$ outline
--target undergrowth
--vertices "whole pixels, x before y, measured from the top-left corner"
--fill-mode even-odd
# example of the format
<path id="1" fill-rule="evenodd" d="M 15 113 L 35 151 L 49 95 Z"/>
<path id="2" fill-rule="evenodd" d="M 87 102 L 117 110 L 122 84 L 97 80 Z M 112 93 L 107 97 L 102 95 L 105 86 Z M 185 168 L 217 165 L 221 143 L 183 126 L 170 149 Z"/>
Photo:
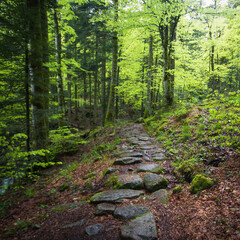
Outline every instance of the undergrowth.
<path id="1" fill-rule="evenodd" d="M 152 117 L 145 119 L 145 127 L 166 149 L 167 155 L 173 160 L 172 164 L 178 177 L 186 181 L 190 182 L 195 174 L 201 173 L 205 174 L 204 165 L 210 165 L 217 166 L 227 160 L 229 151 L 240 153 L 240 102 L 239 91 L 237 92 L 229 93 L 227 97 L 216 92 L 215 92 L 206 99 L 202 104 L 185 106 L 187 105 L 176 106 L 169 110 L 164 109 L 156 113 Z"/>

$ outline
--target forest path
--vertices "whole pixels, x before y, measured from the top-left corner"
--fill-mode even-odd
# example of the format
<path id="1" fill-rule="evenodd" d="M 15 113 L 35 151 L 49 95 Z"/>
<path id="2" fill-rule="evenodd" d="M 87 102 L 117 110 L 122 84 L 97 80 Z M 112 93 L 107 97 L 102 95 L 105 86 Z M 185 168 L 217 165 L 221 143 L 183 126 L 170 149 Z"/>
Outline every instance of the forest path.
<path id="1" fill-rule="evenodd" d="M 129 239 L 145 239 L 143 240 L 158 239 L 164 240 L 171 239 L 179 239 L 178 229 L 172 225 L 175 217 L 170 208 L 168 209 L 169 189 L 175 186 L 176 182 L 171 165 L 166 157 L 165 150 L 159 146 L 158 142 L 148 135 L 141 124 L 132 124 L 121 127 L 120 132 L 122 139 L 108 161 L 112 162 L 112 166 L 105 169 L 105 175 L 102 180 L 116 186 L 109 188 L 103 181 L 99 184 L 101 193 L 93 194 L 89 201 L 84 203 L 78 202 L 65 204 L 59 211 L 55 211 L 45 220 L 40 229 L 27 233 L 23 239 L 55 239 L 59 240 L 64 239 L 110 240 Z M 181 229 L 181 237 L 184 237 L 184 230 Z M 77 193 L 74 194 L 72 199 L 77 199 Z"/>

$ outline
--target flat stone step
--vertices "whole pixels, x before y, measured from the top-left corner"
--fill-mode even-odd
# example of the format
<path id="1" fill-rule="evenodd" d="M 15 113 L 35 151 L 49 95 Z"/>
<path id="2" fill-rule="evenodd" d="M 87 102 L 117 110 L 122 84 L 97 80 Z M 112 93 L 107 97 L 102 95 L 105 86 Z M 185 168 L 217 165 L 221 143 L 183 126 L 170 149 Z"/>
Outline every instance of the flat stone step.
<path id="1" fill-rule="evenodd" d="M 140 148 L 143 150 L 151 150 L 156 148 L 156 146 L 152 145 L 154 146 L 145 145 L 147 146 L 141 146 Z"/>
<path id="2" fill-rule="evenodd" d="M 131 157 L 125 157 L 123 158 L 118 159 L 112 164 L 117 165 L 127 165 L 131 164 L 140 163 L 142 162 L 142 159 L 141 158 Z"/>
<path id="3" fill-rule="evenodd" d="M 155 220 L 153 214 L 149 212 L 149 213 L 146 214 L 131 221 L 127 224 L 122 227 L 121 228 L 121 239 L 140 240 L 156 240 L 157 238 L 157 232 Z"/>
<path id="4" fill-rule="evenodd" d="M 156 154 L 152 156 L 154 161 L 165 161 L 167 158 L 165 154 L 163 153 L 158 153 L 160 154 Z"/>
<path id="5" fill-rule="evenodd" d="M 101 215 L 105 215 L 114 213 L 114 212 L 116 208 L 117 207 L 113 204 L 109 203 L 102 203 L 98 204 L 96 209 L 94 213 L 94 214 L 99 216 Z"/>
<path id="6" fill-rule="evenodd" d="M 139 217 L 149 212 L 150 212 L 149 208 L 145 207 L 146 206 L 134 205 L 128 205 L 130 206 L 123 207 L 119 207 L 115 209 L 114 213 L 114 217 L 117 218 L 125 220 L 135 219 L 133 218 Z"/>
<path id="7" fill-rule="evenodd" d="M 142 141 L 147 141 L 151 140 L 149 137 L 145 136 L 141 136 L 137 138 Z"/>
<path id="8" fill-rule="evenodd" d="M 118 178 L 119 188 L 128 189 L 143 189 L 144 187 L 143 181 L 141 177 L 139 175 L 135 174 L 122 174 L 124 175 L 119 175 Z"/>
<path id="9" fill-rule="evenodd" d="M 121 153 L 115 154 L 116 157 L 123 157 L 121 158 L 126 157 L 141 157 L 139 158 L 143 157 L 143 153 L 138 151 L 128 150 L 130 151 L 126 151 Z"/>
<path id="10" fill-rule="evenodd" d="M 143 195 L 143 192 L 138 190 L 124 189 L 118 189 L 114 190 L 110 190 L 95 194 L 95 195 L 91 197 L 90 201 L 93 203 L 98 203 L 105 202 L 114 203 L 120 201 L 118 200 L 126 199 L 130 199 L 140 197 L 138 196 Z"/>
<path id="11" fill-rule="evenodd" d="M 153 163 L 151 164 L 142 164 L 138 165 L 137 170 L 137 172 L 150 172 L 154 170 L 159 168 L 161 166 L 158 164 Z"/>
<path id="12" fill-rule="evenodd" d="M 163 189 L 167 187 L 168 183 L 167 179 L 163 176 L 162 175 L 158 175 L 153 173 L 146 173 L 144 176 L 144 184 L 147 190 L 151 192 L 156 191 L 160 189 Z"/>

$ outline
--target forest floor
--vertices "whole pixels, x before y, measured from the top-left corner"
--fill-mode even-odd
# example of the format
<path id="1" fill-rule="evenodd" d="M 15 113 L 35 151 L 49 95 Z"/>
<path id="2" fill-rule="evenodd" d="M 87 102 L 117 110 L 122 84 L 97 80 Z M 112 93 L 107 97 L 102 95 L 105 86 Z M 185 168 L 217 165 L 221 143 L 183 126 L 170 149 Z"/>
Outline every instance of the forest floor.
<path id="1" fill-rule="evenodd" d="M 94 239 L 99 240 L 108 239 L 114 240 L 120 239 L 121 227 L 130 221 L 116 218 L 111 214 L 98 216 L 94 214 L 97 206 L 89 201 L 94 194 L 112 189 L 117 182 L 115 176 L 135 173 L 140 163 L 125 165 L 112 165 L 119 158 L 118 153 L 130 151 L 142 152 L 141 164 L 157 163 L 160 167 L 161 173 L 168 181 L 167 190 L 169 194 L 169 200 L 165 203 L 150 197 L 151 193 L 145 189 L 140 190 L 145 194 L 137 198 L 131 199 L 124 199 L 114 204 L 118 207 L 137 205 L 146 206 L 154 216 L 156 224 L 158 239 L 165 240 L 174 239 L 240 239 L 240 154 L 236 150 L 202 143 L 197 139 L 189 137 L 186 143 L 176 140 L 180 138 L 176 133 L 170 147 L 167 141 L 153 136 L 154 127 L 150 127 L 148 122 L 145 129 L 141 123 L 127 124 L 118 127 L 106 128 L 76 154 L 72 156 L 61 156 L 64 166 L 45 170 L 42 175 L 35 183 L 30 185 L 22 191 L 10 192 L 1 198 L 2 207 L 5 203 L 4 213 L 0 219 L 1 239 L 40 239 L 44 240 L 63 239 Z M 209 189 L 204 190 L 195 194 L 190 193 L 190 183 L 177 172 L 179 168 L 179 158 L 199 157 L 201 152 L 205 149 L 205 159 L 201 163 L 192 161 L 191 165 L 195 167 L 192 174 L 202 173 L 213 181 L 213 186 Z M 169 125 L 165 122 L 160 131 L 172 130 L 176 124 L 180 129 L 179 122 L 174 121 L 180 117 L 174 118 L 170 116 Z M 103 228 L 98 233 L 90 235 L 86 231 L 87 226 L 102 224 Z M 187 124 L 192 125 L 200 118 L 193 118 L 199 115 L 199 108 L 195 108 L 186 116 L 191 116 L 192 121 Z M 107 168 L 114 167 L 118 170 L 111 174 L 105 174 Z M 180 185 L 181 192 L 173 193 L 173 189 Z M 195 143 L 195 155 L 187 155 L 193 152 L 192 143 Z M 207 117 L 207 110 L 202 110 L 201 114 Z M 137 172 L 142 177 L 147 173 Z"/>

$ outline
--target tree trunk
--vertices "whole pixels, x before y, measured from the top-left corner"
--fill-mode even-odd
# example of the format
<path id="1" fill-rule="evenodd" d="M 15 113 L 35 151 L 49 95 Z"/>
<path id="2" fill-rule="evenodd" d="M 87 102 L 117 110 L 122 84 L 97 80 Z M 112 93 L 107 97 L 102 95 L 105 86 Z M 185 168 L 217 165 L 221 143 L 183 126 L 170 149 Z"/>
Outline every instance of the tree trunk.
<path id="1" fill-rule="evenodd" d="M 153 37 L 154 36 L 150 35 L 149 42 L 149 52 L 148 65 L 147 82 L 147 101 L 145 113 L 145 117 L 150 116 L 152 113 L 152 93 L 151 95 L 152 89 L 151 90 L 153 78 L 152 70 L 153 62 Z"/>
<path id="2" fill-rule="evenodd" d="M 99 42 L 98 37 L 96 33 L 96 49 L 95 56 L 96 68 L 94 78 L 94 105 L 93 122 L 94 126 L 96 125 L 97 109 L 97 96 L 98 80 L 98 40 Z"/>
<path id="3" fill-rule="evenodd" d="M 112 61 L 112 69 L 111 82 L 109 98 L 108 103 L 106 118 L 106 123 L 113 123 L 115 118 L 114 103 L 115 105 L 115 87 L 117 82 L 117 78 L 118 60 L 118 34 L 115 28 L 115 30 L 113 33 L 113 41 L 112 39 L 113 44 Z M 114 6 L 114 23 L 117 24 L 118 18 L 118 0 L 114 0 L 113 2 Z"/>
<path id="4" fill-rule="evenodd" d="M 42 149 L 48 147 L 48 136 L 49 132 L 48 125 L 48 96 L 47 92 L 48 86 L 48 79 L 46 79 L 46 73 L 43 67 L 43 63 L 46 59 L 43 50 L 45 50 L 47 45 L 47 32 L 41 32 L 47 30 L 42 20 L 47 21 L 44 17 L 46 17 L 46 12 L 45 1 L 40 2 L 39 0 L 28 0 L 29 16 L 29 29 L 31 33 L 29 36 L 29 61 L 31 81 L 32 107 L 33 141 L 33 145 L 34 149 Z"/>
<path id="5" fill-rule="evenodd" d="M 75 98 L 74 104 L 75 114 L 75 120 L 78 120 L 78 87 L 76 82 L 74 85 L 74 90 L 75 94 L 74 98 Z"/>
<path id="6" fill-rule="evenodd" d="M 101 99 L 102 97 L 101 106 L 102 104 L 101 111 L 101 117 L 102 125 L 103 127 L 105 123 L 106 109 L 106 77 L 106 37 L 104 33 L 103 40 L 103 49 L 102 64 L 102 68 L 101 85 Z"/>
<path id="7" fill-rule="evenodd" d="M 30 139 L 31 141 L 30 134 L 30 100 L 29 83 L 29 54 L 28 43 L 26 43 L 25 56 L 25 96 L 26 114 L 26 133 L 27 137 L 26 146 L 26 151 L 29 152 L 30 150 Z"/>
<path id="8" fill-rule="evenodd" d="M 90 121 L 88 122 L 90 122 L 90 126 L 92 126 L 92 84 L 91 73 L 89 73 L 89 99 L 90 103 L 89 106 L 90 104 L 89 109 L 89 117 Z"/>
<path id="9" fill-rule="evenodd" d="M 68 121 L 71 122 L 71 84 L 72 83 L 68 82 Z M 69 81 L 69 78 L 68 79 Z"/>
<path id="10" fill-rule="evenodd" d="M 175 63 L 175 59 L 173 47 L 172 48 L 173 43 L 176 39 L 176 30 L 178 22 L 179 22 L 180 16 L 175 16 L 177 17 L 172 17 L 171 20 L 170 24 L 166 25 L 159 25 L 159 31 L 162 42 L 163 54 L 163 90 L 164 104 L 170 106 L 173 104 L 174 96 L 174 77 Z"/>
<path id="11" fill-rule="evenodd" d="M 59 112 L 61 116 L 60 119 L 59 125 L 62 126 L 63 124 L 63 118 L 62 120 L 64 113 L 64 104 L 65 106 L 64 100 L 63 81 L 62 74 L 61 53 L 62 49 L 61 44 L 61 35 L 59 31 L 59 26 L 58 21 L 59 23 L 58 14 L 58 13 L 56 9 L 57 6 L 55 6 L 54 13 L 54 18 L 55 36 L 55 41 L 56 53 L 57 71 L 57 86 L 58 98 L 58 102 Z"/>

